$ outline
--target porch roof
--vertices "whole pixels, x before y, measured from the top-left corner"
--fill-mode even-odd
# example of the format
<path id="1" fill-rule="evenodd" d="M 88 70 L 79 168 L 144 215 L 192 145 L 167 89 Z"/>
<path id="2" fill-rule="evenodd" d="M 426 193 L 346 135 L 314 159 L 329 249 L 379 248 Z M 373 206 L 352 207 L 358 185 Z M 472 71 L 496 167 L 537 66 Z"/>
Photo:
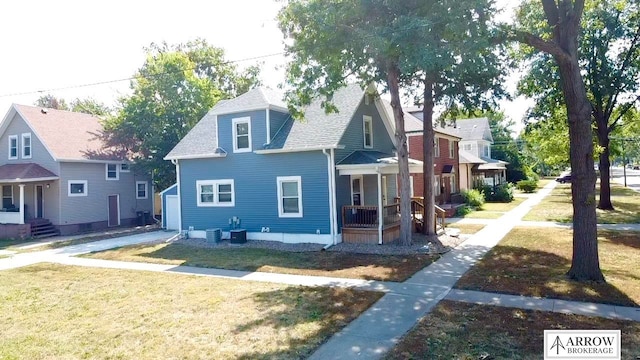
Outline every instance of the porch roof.
<path id="1" fill-rule="evenodd" d="M 376 173 L 389 174 L 398 174 L 398 160 L 397 156 L 377 151 L 369 151 L 359 150 L 352 153 L 336 165 L 336 169 L 338 169 L 341 175 L 378 174 Z M 409 169 L 410 173 L 422 173 L 422 161 L 413 159 L 409 159 Z"/>
<path id="2" fill-rule="evenodd" d="M 0 183 L 21 183 L 26 182 L 47 181 L 60 179 L 57 175 L 35 163 L 27 163 L 23 164 L 7 164 L 0 166 Z"/>
<path id="3" fill-rule="evenodd" d="M 477 170 L 504 170 L 506 169 L 506 165 L 510 163 L 500 160 L 492 159 L 488 159 L 487 163 L 479 165 Z"/>

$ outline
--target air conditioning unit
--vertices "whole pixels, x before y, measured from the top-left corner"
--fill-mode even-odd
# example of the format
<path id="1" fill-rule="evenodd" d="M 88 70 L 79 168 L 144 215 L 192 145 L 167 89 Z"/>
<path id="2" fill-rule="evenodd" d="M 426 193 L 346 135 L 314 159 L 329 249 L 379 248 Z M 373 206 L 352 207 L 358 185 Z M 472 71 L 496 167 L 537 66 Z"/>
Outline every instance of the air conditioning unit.
<path id="1" fill-rule="evenodd" d="M 221 229 L 217 228 L 215 229 L 206 229 L 206 238 L 208 242 L 212 242 L 216 243 L 220 242 L 222 237 L 222 233 Z"/>

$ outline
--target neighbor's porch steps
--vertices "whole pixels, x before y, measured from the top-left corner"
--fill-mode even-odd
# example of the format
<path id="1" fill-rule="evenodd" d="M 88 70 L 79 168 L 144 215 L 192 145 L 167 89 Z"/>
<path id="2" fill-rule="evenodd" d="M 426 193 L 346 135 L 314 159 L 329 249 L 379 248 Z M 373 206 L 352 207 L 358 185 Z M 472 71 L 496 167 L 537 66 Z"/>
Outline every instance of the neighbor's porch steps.
<path id="1" fill-rule="evenodd" d="M 59 232 L 52 224 L 48 219 L 33 219 L 29 221 L 31 228 L 31 237 L 38 239 L 56 236 L 58 236 Z"/>

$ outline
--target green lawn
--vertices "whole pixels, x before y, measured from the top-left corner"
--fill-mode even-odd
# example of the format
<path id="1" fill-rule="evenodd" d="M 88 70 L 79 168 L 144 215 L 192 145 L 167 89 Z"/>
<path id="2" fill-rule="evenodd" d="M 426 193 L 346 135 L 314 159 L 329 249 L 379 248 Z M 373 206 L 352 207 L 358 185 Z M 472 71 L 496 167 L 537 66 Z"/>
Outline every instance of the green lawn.
<path id="1" fill-rule="evenodd" d="M 318 252 L 288 252 L 247 247 L 227 248 L 205 248 L 185 245 L 184 243 L 136 245 L 89 254 L 84 256 L 100 259 L 182 265 L 237 270 L 335 277 L 388 281 L 403 281 L 434 261 L 436 257 L 428 255 L 389 256 L 326 251 Z"/>
<path id="2" fill-rule="evenodd" d="M 572 222 L 571 184 L 559 184 L 550 195 L 546 197 L 525 216 L 522 220 L 533 221 L 541 221 Z M 598 223 L 640 223 L 640 194 L 632 190 L 616 184 L 612 184 L 611 189 L 611 199 L 614 206 L 615 210 L 611 211 L 607 211 L 597 210 Z M 596 189 L 596 200 L 598 195 L 598 189 Z"/>
<path id="3" fill-rule="evenodd" d="M 315 348 L 373 304 L 383 294 L 337 288 L 315 288 L 202 277 L 189 275 L 108 269 L 83 268 L 49 264 L 40 264 L 22 268 L 2 271 L 0 279 L 0 359 L 300 359 L 309 356 Z"/>
<path id="4" fill-rule="evenodd" d="M 408 359 L 539 359 L 543 359 L 544 330 L 561 329 L 571 329 L 578 330 L 597 329 L 604 330 L 617 329 L 621 330 L 622 346 L 622 359 L 636 359 L 640 352 L 640 323 L 636 322 L 605 319 L 593 317 L 487 306 L 448 301 L 442 301 L 406 335 L 385 358 L 389 360 Z"/>
<path id="5" fill-rule="evenodd" d="M 509 211 L 513 209 L 526 200 L 526 198 L 516 197 L 512 201 L 508 203 L 494 202 L 486 202 L 482 207 L 482 209 L 474 211 L 464 216 L 466 218 L 492 219 L 496 219 L 500 217 Z"/>
<path id="6" fill-rule="evenodd" d="M 599 231 L 598 240 L 600 265 L 607 282 L 602 284 L 592 283 L 579 283 L 568 279 L 565 275 L 571 266 L 572 246 L 572 230 L 567 229 L 516 227 L 506 237 L 467 272 L 456 284 L 456 288 L 572 300 L 614 304 L 628 306 L 638 306 L 640 302 L 640 268 L 637 263 L 640 258 L 640 232 Z"/>

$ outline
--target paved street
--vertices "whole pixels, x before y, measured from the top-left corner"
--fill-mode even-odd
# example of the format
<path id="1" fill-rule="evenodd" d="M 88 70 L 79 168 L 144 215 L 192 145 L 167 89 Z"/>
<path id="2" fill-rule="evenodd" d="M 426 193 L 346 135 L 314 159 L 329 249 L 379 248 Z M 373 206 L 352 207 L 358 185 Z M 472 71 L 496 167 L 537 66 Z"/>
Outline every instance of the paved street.
<path id="1" fill-rule="evenodd" d="M 621 168 L 623 167 L 611 167 L 611 177 L 613 182 L 624 185 L 625 181 L 625 177 L 624 175 L 626 171 L 626 181 L 627 187 L 635 190 L 640 192 L 640 170 L 626 169 Z"/>

